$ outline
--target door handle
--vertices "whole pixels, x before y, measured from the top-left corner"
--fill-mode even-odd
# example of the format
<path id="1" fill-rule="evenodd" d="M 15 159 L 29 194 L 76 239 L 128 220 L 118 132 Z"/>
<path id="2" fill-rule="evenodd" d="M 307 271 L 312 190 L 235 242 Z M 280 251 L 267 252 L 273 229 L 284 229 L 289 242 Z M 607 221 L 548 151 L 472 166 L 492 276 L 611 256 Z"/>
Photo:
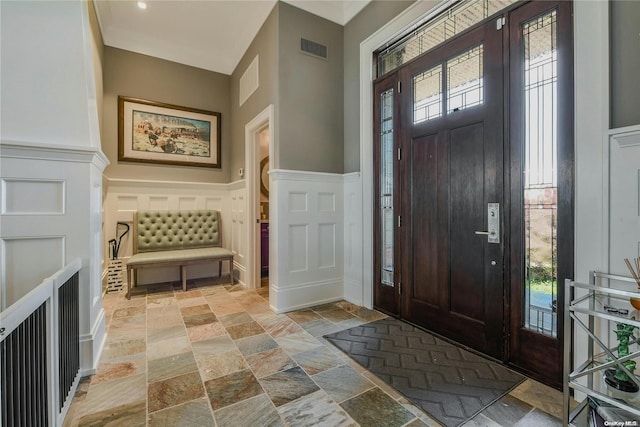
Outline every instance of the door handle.
<path id="1" fill-rule="evenodd" d="M 499 203 L 488 203 L 487 210 L 487 221 L 488 231 L 475 231 L 475 235 L 486 235 L 488 243 L 500 243 L 500 218 Z"/>

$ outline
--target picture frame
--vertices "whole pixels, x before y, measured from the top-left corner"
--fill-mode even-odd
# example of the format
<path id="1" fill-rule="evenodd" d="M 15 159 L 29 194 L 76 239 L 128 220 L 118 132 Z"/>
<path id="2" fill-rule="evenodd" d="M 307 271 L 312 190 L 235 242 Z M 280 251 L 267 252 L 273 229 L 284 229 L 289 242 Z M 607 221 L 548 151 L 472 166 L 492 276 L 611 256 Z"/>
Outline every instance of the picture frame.
<path id="1" fill-rule="evenodd" d="M 221 113 L 185 107 L 170 104 L 122 96 L 118 96 L 118 161 L 124 161 L 198 167 L 221 168 Z"/>

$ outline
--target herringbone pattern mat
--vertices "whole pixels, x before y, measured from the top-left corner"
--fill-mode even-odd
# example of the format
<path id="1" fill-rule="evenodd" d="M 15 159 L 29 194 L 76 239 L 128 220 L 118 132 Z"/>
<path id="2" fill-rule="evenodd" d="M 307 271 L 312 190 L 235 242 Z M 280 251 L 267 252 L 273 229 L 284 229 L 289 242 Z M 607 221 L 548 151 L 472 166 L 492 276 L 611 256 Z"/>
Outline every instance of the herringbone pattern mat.
<path id="1" fill-rule="evenodd" d="M 363 366 L 400 392 L 423 409 L 430 415 L 446 426 L 457 426 L 468 420 L 523 381 L 524 377 L 496 363 L 447 342 L 397 319 L 387 318 L 324 336 L 328 340 Z"/>

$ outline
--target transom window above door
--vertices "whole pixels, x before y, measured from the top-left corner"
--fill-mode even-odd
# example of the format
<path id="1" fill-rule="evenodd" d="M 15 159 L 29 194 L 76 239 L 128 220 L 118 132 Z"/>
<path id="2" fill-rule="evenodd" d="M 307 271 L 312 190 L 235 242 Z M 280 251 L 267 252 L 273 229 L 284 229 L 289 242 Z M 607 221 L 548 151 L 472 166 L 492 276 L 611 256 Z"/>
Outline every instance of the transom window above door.
<path id="1" fill-rule="evenodd" d="M 430 50 L 487 18 L 499 12 L 518 0 L 461 0 L 436 17 L 424 23 L 415 30 L 403 38 L 388 45 L 376 53 L 377 65 L 377 76 L 381 77 L 413 59 Z"/>

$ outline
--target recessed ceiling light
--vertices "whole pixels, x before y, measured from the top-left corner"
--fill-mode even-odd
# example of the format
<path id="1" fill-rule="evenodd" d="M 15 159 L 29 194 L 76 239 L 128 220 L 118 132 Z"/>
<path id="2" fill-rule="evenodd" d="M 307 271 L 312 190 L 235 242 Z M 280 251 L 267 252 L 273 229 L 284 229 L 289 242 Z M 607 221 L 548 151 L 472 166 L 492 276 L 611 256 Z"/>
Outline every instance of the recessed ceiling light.
<path id="1" fill-rule="evenodd" d="M 146 2 L 141 1 L 140 0 L 137 4 L 139 8 L 143 10 L 147 8 L 147 6 Z"/>

